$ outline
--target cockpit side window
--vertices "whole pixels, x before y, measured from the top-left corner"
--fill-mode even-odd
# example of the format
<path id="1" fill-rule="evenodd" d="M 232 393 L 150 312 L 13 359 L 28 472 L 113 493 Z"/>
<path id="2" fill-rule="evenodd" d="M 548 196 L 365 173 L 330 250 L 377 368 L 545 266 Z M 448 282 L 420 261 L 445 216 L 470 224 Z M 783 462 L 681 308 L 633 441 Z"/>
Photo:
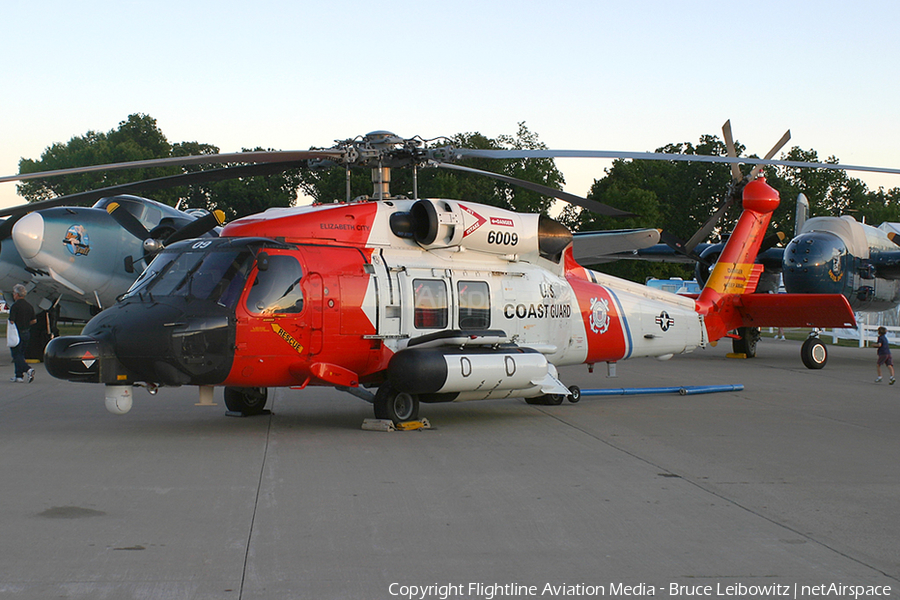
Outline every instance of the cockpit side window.
<path id="1" fill-rule="evenodd" d="M 247 296 L 246 307 L 249 312 L 257 314 L 293 314 L 300 313 L 303 308 L 303 296 L 300 284 L 302 276 L 302 271 L 299 263 L 294 256 L 274 254 L 268 256 L 268 268 L 258 272 Z"/>

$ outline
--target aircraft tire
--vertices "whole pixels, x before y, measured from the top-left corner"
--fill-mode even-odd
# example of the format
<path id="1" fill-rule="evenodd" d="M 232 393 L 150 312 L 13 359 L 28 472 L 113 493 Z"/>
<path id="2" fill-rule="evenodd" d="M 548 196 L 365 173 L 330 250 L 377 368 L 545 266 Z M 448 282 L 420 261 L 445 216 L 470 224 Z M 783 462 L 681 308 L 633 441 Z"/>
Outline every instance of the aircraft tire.
<path id="1" fill-rule="evenodd" d="M 562 394 L 550 394 L 543 396 L 546 405 L 556 406 L 557 405 L 561 405 L 567 396 Z"/>
<path id="2" fill-rule="evenodd" d="M 801 348 L 801 358 L 804 365 L 809 369 L 822 369 L 825 365 L 827 361 L 827 349 L 824 343 L 817 337 L 809 337 L 803 344 Z"/>
<path id="3" fill-rule="evenodd" d="M 390 384 L 386 383 L 379 387 L 374 400 L 374 408 L 376 419 L 388 419 L 396 424 L 417 419 L 419 410 L 418 395 L 394 390 Z"/>
<path id="4" fill-rule="evenodd" d="M 241 413 L 245 416 L 250 416 L 263 414 L 267 400 L 267 388 L 250 388 L 230 387 L 226 386 L 224 389 L 224 401 L 229 412 Z"/>
<path id="5" fill-rule="evenodd" d="M 733 353 L 744 354 L 749 358 L 754 358 L 757 354 L 757 346 L 759 338 L 759 328 L 751 327 L 744 327 L 737 330 L 741 338 L 732 340 L 733 348 Z"/>
<path id="6" fill-rule="evenodd" d="M 581 389 L 577 386 L 569 386 L 570 394 L 566 397 L 570 403 L 576 403 L 580 400 L 581 396 Z"/>

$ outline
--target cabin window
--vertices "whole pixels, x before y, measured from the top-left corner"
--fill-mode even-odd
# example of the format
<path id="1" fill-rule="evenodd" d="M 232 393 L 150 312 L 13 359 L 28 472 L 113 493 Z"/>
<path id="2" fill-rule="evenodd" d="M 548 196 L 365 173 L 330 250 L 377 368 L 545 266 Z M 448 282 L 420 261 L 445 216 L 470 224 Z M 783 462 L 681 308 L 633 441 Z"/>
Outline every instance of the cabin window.
<path id="1" fill-rule="evenodd" d="M 490 293 L 488 283 L 480 281 L 457 281 L 457 287 L 459 299 L 458 320 L 460 329 L 488 329 L 490 325 Z"/>
<path id="2" fill-rule="evenodd" d="M 247 296 L 246 307 L 251 313 L 262 314 L 291 314 L 300 313 L 303 308 L 303 298 L 300 282 L 302 275 L 300 264 L 295 257 L 288 255 L 276 255 L 268 255 L 268 268 L 263 271 L 257 271 L 255 279 Z"/>
<path id="3" fill-rule="evenodd" d="M 413 279 L 414 297 L 414 326 L 419 329 L 443 329 L 447 327 L 449 314 L 447 289 L 445 283 L 441 280 Z"/>

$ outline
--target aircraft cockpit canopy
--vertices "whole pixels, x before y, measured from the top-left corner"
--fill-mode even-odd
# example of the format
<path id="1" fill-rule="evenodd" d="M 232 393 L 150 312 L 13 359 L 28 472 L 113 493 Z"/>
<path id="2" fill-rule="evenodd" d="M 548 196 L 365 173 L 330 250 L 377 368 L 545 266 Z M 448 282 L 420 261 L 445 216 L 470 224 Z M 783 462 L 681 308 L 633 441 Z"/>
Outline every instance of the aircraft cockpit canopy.
<path id="1" fill-rule="evenodd" d="M 283 248 L 287 246 L 270 240 L 221 238 L 215 239 L 189 240 L 172 245 L 158 254 L 122 298 L 123 300 L 148 295 L 152 297 L 184 297 L 194 300 L 208 300 L 233 309 L 256 262 L 260 263 L 257 279 L 247 300 L 249 310 L 256 313 L 269 312 L 299 312 L 302 306 L 299 282 L 302 275 L 299 263 L 293 256 L 279 255 L 268 256 L 265 252 L 265 248 Z M 269 268 L 273 260 L 278 262 L 275 268 Z"/>

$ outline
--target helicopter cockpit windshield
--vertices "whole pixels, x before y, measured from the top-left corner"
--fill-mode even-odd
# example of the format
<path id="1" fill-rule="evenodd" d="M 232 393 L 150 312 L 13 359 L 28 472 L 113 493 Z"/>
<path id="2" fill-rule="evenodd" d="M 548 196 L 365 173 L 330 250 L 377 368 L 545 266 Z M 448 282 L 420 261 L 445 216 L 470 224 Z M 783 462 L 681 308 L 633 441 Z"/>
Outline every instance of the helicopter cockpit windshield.
<path id="1" fill-rule="evenodd" d="M 153 297 L 167 297 L 178 296 L 196 300 L 208 300 L 230 308 L 234 308 L 254 263 L 254 249 L 245 244 L 235 245 L 223 240 L 193 241 L 168 248 L 159 254 L 149 265 L 124 296 L 123 300 L 147 294 Z"/>

